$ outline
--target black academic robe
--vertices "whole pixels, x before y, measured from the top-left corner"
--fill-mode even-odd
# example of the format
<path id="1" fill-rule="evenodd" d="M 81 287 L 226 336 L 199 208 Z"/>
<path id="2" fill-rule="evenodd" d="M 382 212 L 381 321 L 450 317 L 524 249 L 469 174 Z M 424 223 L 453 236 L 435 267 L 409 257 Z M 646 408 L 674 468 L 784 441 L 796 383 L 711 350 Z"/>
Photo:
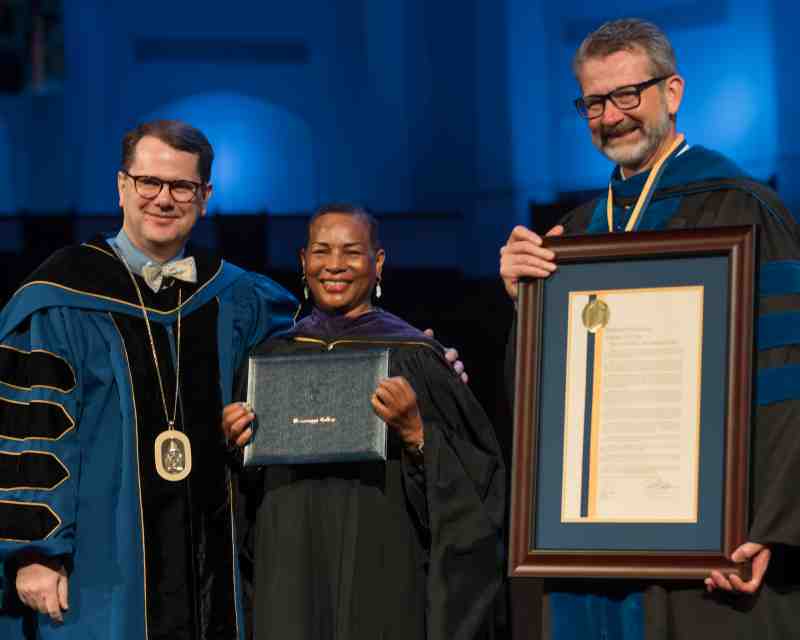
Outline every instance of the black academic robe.
<path id="1" fill-rule="evenodd" d="M 57 252 L 26 280 L 0 314 L 0 559 L 6 574 L 5 597 L 0 605 L 0 638 L 155 640 L 244 640 L 233 516 L 232 480 L 219 423 L 222 406 L 231 401 L 234 374 L 252 346 L 290 325 L 296 302 L 287 292 L 264 276 L 248 273 L 205 252 L 197 252 L 198 282 L 174 283 L 155 294 L 136 276 L 152 328 L 152 345 L 130 274 L 103 237 Z M 60 625 L 18 603 L 14 586 L 16 559 L 30 551 L 63 558 L 69 573 L 69 606 Z M 180 313 L 180 392 L 176 426 L 190 438 L 193 464 L 189 477 L 173 483 L 156 475 L 154 440 L 167 425 L 152 352 L 154 344 L 169 410 L 175 401 L 176 372 L 172 356 Z"/>
<path id="2" fill-rule="evenodd" d="M 254 541 L 255 582 L 254 619 L 256 640 L 359 640 L 466 639 L 490 636 L 492 605 L 502 581 L 501 534 L 504 509 L 504 467 L 492 426 L 475 398 L 444 361 L 439 350 L 431 344 L 398 340 L 383 342 L 391 347 L 390 375 L 405 377 L 415 390 L 425 430 L 424 464 L 417 465 L 390 430 L 387 462 L 376 462 L 266 467 L 263 471 L 263 493 L 259 494 Z M 255 353 L 324 352 L 326 344 L 284 340 L 267 341 Z M 353 343 L 334 348 L 359 348 Z"/>
<path id="3" fill-rule="evenodd" d="M 772 546 L 772 558 L 761 590 L 755 595 L 705 592 L 703 580 L 630 583 L 596 580 L 545 580 L 545 592 L 611 593 L 618 599 L 640 589 L 644 591 L 644 635 L 646 640 L 704 640 L 714 636 L 730 640 L 779 640 L 800 634 L 800 504 L 796 489 L 800 482 L 800 398 L 761 403 L 757 399 L 752 426 L 750 520 L 748 540 Z M 656 190 L 650 206 L 671 207 L 659 229 L 701 228 L 757 224 L 759 269 L 763 272 L 788 261 L 800 261 L 800 228 L 774 192 L 759 183 L 738 177 L 679 184 Z M 780 344 L 764 348 L 764 341 L 758 348 L 756 364 L 760 372 L 800 364 L 800 345 Z M 604 215 L 605 199 L 591 201 L 567 214 L 561 222 L 567 235 L 586 233 Z M 757 300 L 757 321 L 763 323 L 766 317 L 781 313 L 800 312 L 800 295 L 761 290 Z M 514 350 L 513 329 L 506 360 L 508 380 L 513 378 Z M 544 637 L 550 637 L 549 608 L 544 606 Z M 614 205 L 631 206 L 635 198 L 617 197 Z M 765 339 L 767 324 L 761 324 L 759 340 Z M 766 392 L 763 382 L 755 395 Z M 789 285 L 777 289 L 791 290 Z"/>

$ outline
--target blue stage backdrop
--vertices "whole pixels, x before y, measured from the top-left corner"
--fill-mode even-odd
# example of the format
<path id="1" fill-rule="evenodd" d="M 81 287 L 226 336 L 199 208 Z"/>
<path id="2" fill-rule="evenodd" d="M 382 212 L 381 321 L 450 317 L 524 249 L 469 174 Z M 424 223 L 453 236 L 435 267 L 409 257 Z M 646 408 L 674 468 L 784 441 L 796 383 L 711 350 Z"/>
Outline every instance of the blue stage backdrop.
<path id="1" fill-rule="evenodd" d="M 381 212 L 413 213 L 406 224 L 419 224 L 420 216 L 445 214 L 459 221 L 451 236 L 464 243 L 449 266 L 475 276 L 489 276 L 497 270 L 497 250 L 515 223 L 543 224 L 578 192 L 604 187 L 610 166 L 592 147 L 584 122 L 575 115 L 571 102 L 578 92 L 569 63 L 582 37 L 606 19 L 636 14 L 658 22 L 674 42 L 687 87 L 678 125 L 691 142 L 725 151 L 758 179 L 772 180 L 793 210 L 800 206 L 800 127 L 794 115 L 797 93 L 793 63 L 800 55 L 795 26 L 798 10 L 790 0 L 705 0 L 612 0 L 593 6 L 577 0 L 549 3 L 526 0 L 468 0 L 311 1 L 302 3 L 192 0 L 142 0 L 134 6 L 123 1 L 52 0 L 5 3 L 0 20 L 0 51 L 17 52 L 22 65 L 3 67 L 0 91 L 0 215 L 116 215 L 115 175 L 121 134 L 136 123 L 155 116 L 186 118 L 205 129 L 218 150 L 212 215 L 265 213 L 282 216 L 304 213 L 326 200 L 357 200 Z M 415 252 L 424 261 L 439 261 L 434 242 Z M 22 69 L 22 86 L 10 84 L 12 69 Z"/>

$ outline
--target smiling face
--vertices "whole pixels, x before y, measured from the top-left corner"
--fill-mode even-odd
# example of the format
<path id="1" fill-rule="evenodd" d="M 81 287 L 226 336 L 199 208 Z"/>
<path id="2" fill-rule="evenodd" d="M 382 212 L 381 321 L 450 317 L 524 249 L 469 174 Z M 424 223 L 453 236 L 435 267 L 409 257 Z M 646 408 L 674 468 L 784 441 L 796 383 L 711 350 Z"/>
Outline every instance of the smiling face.
<path id="1" fill-rule="evenodd" d="M 333 212 L 320 215 L 310 227 L 307 247 L 301 251 L 301 262 L 314 302 L 318 308 L 326 312 L 340 314 L 354 318 L 370 310 L 372 290 L 381 274 L 385 255 L 382 249 L 375 250 L 371 244 L 369 227 L 365 219 L 357 215 Z"/>
<path id="2" fill-rule="evenodd" d="M 676 137 L 674 117 L 677 113 L 683 93 L 683 79 L 674 74 L 662 82 L 641 92 L 641 104 L 633 109 L 624 111 L 617 108 L 610 100 L 606 101 L 603 115 L 587 121 L 591 132 L 593 144 L 607 157 L 624 168 L 627 175 L 632 175 L 650 168 Z M 624 86 L 634 85 L 655 77 L 649 59 L 643 51 L 636 49 L 619 51 L 604 57 L 589 58 L 581 65 L 578 77 L 583 96 L 602 95 Z"/>
<path id="3" fill-rule="evenodd" d="M 133 244 L 151 259 L 161 262 L 168 260 L 178 254 L 186 242 L 197 219 L 205 214 L 208 199 L 211 194 L 211 184 L 201 187 L 194 199 L 186 203 L 179 203 L 174 201 L 166 184 L 156 198 L 148 199 L 137 194 L 133 179 L 119 171 L 118 178 L 119 206 L 123 209 L 123 229 Z M 166 181 L 183 180 L 202 182 L 198 172 L 198 155 L 175 149 L 154 136 L 145 136 L 136 144 L 134 156 L 128 171 L 131 175 L 140 176 L 144 175 L 156 177 Z"/>

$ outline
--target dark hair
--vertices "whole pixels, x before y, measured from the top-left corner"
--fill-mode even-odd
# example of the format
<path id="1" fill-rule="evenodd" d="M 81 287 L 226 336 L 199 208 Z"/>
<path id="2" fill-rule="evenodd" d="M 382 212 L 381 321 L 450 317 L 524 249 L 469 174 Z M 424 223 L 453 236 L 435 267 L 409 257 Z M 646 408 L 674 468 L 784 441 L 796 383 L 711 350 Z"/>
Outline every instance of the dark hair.
<path id="1" fill-rule="evenodd" d="M 213 148 L 204 134 L 198 129 L 184 122 L 177 120 L 156 120 L 140 124 L 134 129 L 125 134 L 122 141 L 121 168 L 125 171 L 129 170 L 134 160 L 136 146 L 141 139 L 147 136 L 152 136 L 177 150 L 198 155 L 197 166 L 198 174 L 204 183 L 209 183 L 214 155 Z"/>
<path id="2" fill-rule="evenodd" d="M 379 233 L 379 227 L 377 219 L 365 208 L 354 204 L 344 203 L 331 203 L 319 207 L 313 214 L 308 222 L 306 246 L 310 238 L 311 227 L 317 219 L 327 214 L 342 214 L 354 216 L 362 219 L 368 227 L 370 244 L 373 251 L 377 251 L 382 248 Z"/>
<path id="3" fill-rule="evenodd" d="M 578 79 L 580 70 L 586 59 L 604 57 L 620 51 L 634 51 L 639 49 L 647 55 L 654 77 L 673 75 L 677 73 L 677 65 L 674 51 L 667 37 L 654 23 L 638 18 L 625 18 L 607 22 L 591 33 L 583 40 L 573 60 L 573 72 Z"/>

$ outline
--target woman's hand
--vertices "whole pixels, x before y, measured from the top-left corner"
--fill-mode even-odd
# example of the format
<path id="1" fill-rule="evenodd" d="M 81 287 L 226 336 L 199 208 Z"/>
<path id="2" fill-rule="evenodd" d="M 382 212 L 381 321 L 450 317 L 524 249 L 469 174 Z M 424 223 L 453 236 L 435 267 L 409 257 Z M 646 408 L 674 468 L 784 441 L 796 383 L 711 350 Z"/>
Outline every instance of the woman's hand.
<path id="1" fill-rule="evenodd" d="M 424 430 L 418 407 L 416 394 L 406 379 L 402 377 L 391 377 L 383 380 L 379 383 L 371 399 L 372 406 L 376 414 L 395 430 L 407 448 L 412 449 L 418 449 L 424 442 Z"/>
<path id="2" fill-rule="evenodd" d="M 244 446 L 251 438 L 253 433 L 251 424 L 255 417 L 255 415 L 250 406 L 242 402 L 235 402 L 224 407 L 222 415 L 222 428 L 227 444 L 232 447 L 235 446 L 240 447 Z"/>

